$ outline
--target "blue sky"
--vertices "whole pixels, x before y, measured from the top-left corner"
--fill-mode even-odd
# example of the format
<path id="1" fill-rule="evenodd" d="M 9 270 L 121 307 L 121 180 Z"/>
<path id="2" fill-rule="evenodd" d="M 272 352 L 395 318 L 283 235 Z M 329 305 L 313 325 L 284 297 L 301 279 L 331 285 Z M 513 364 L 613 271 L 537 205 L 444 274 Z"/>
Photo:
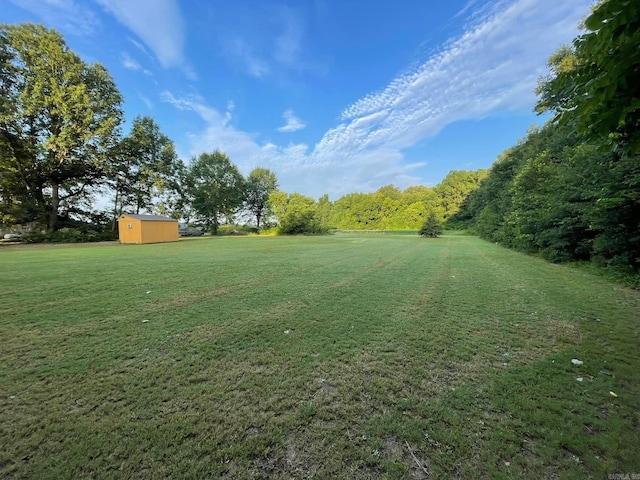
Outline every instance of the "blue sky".
<path id="1" fill-rule="evenodd" d="M 434 187 L 450 170 L 488 168 L 502 151 L 516 143 L 539 118 L 532 112 L 536 80 L 546 73 L 546 60 L 562 43 L 569 43 L 578 33 L 578 22 L 588 14 L 591 1 L 581 0 L 394 0 L 2 0 L 1 23 L 38 22 L 61 31 L 70 47 L 88 62 L 100 62 L 108 68 L 124 97 L 127 122 L 139 115 L 151 115 L 175 143 L 180 157 L 187 163 L 195 154 L 216 149 L 224 150 L 245 175 L 255 166 L 270 168 L 277 174 L 282 190 L 318 197 L 327 192 L 333 201 L 348 192 L 370 192 L 391 183 L 401 188 L 421 184 Z"/>

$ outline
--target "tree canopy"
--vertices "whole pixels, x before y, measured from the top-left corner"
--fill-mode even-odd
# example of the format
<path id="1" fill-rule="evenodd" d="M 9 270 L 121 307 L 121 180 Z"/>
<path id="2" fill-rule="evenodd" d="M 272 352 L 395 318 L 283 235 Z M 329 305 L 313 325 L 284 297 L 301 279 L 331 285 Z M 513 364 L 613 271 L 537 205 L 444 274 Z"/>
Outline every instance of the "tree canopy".
<path id="1" fill-rule="evenodd" d="M 87 65 L 69 49 L 61 35 L 39 24 L 0 25 L 0 128 L 0 190 L 3 209 L 17 220 L 30 220 L 48 218 L 49 229 L 56 229 L 61 207 L 64 203 L 87 194 L 91 187 L 105 182 L 110 149 L 117 143 L 120 124 L 122 120 L 122 98 L 111 77 L 101 64 Z"/>
<path id="2" fill-rule="evenodd" d="M 551 75 L 542 81 L 538 91 L 541 97 L 537 107 L 538 111 L 553 110 L 557 112 L 557 119 L 564 123 L 570 122 L 575 123 L 578 131 L 601 143 L 612 143 L 622 154 L 640 154 L 640 3 L 636 0 L 602 0 L 584 22 L 585 32 L 574 40 L 571 47 L 563 47 L 550 58 Z"/>
<path id="3" fill-rule="evenodd" d="M 192 208 L 201 221 L 216 234 L 222 219 L 231 216 L 242 203 L 244 195 L 244 180 L 238 169 L 231 161 L 228 156 L 217 150 L 212 153 L 203 153 L 192 159 L 187 175 L 187 189 L 191 198 Z"/>
<path id="4" fill-rule="evenodd" d="M 115 160 L 112 166 L 115 218 L 126 208 L 137 214 L 142 210 L 153 212 L 161 210 L 168 210 L 167 205 L 162 204 L 160 200 L 169 198 L 178 188 L 176 181 L 183 166 L 178 159 L 173 142 L 161 132 L 159 125 L 150 117 L 146 116 L 134 118 L 130 133 L 121 140 L 116 151 Z"/>
<path id="5" fill-rule="evenodd" d="M 245 189 L 244 200 L 246 209 L 256 218 L 256 227 L 260 230 L 261 222 L 267 215 L 269 208 L 269 196 L 272 192 L 277 190 L 278 186 L 277 177 L 273 172 L 266 168 L 256 167 L 249 174 L 245 184 Z"/>

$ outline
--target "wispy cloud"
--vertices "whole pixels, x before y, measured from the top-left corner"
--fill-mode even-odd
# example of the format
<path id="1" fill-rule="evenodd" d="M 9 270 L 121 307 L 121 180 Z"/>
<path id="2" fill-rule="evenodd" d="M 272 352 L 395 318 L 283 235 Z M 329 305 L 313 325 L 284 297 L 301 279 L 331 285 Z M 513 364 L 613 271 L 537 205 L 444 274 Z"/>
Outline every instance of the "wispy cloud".
<path id="1" fill-rule="evenodd" d="M 294 132 L 305 128 L 306 124 L 296 116 L 293 110 L 289 109 L 283 113 L 283 117 L 287 122 L 284 126 L 277 128 L 277 131 L 285 133 L 286 132 Z"/>
<path id="2" fill-rule="evenodd" d="M 300 17 L 296 15 L 293 11 L 284 7 L 281 11 L 280 16 L 282 27 L 282 32 L 276 37 L 273 54 L 273 58 L 278 62 L 287 67 L 297 67 L 302 50 L 302 44 L 304 33 L 304 26 Z"/>
<path id="3" fill-rule="evenodd" d="M 153 102 L 152 102 L 145 96 L 139 93 L 138 94 L 139 97 L 149 110 L 151 110 L 154 106 Z"/>
<path id="4" fill-rule="evenodd" d="M 142 70 L 142 66 L 127 53 L 124 51 L 121 55 L 122 61 L 122 65 L 126 68 L 132 70 Z"/>
<path id="5" fill-rule="evenodd" d="M 47 25 L 55 25 L 66 33 L 86 35 L 93 33 L 99 24 L 96 14 L 82 2 L 74 0 L 10 0 L 16 5 L 36 15 Z"/>
<path id="6" fill-rule="evenodd" d="M 498 111 L 530 110 L 535 100 L 533 91 L 538 77 L 545 73 L 546 59 L 560 44 L 569 40 L 576 34 L 577 23 L 590 2 L 582 0 L 569 0 L 562 2 L 550 0 L 520 0 L 506 4 L 502 2 L 495 4 L 493 9 L 458 38 L 447 44 L 444 49 L 413 69 L 396 78 L 380 91 L 367 95 L 344 110 L 341 117 L 348 129 L 357 132 L 360 144 L 369 147 L 380 144 L 402 149 L 412 145 L 423 138 L 437 134 L 443 127 L 456 121 L 482 118 Z M 358 126 L 364 121 L 366 128 Z"/>
<path id="7" fill-rule="evenodd" d="M 381 149 L 369 152 L 363 152 L 353 155 L 347 151 L 331 158 L 322 155 L 322 147 L 317 144 L 314 150 L 304 143 L 292 143 L 285 145 L 278 145 L 267 139 L 260 141 L 260 134 L 243 131 L 230 124 L 230 108 L 224 114 L 208 106 L 201 97 L 195 95 L 179 96 L 165 90 L 161 95 L 162 100 L 183 111 L 193 111 L 203 120 L 206 126 L 204 131 L 188 134 L 192 145 L 189 155 L 194 156 L 200 153 L 217 149 L 224 150 L 246 175 L 254 166 L 262 166 L 274 170 L 278 175 L 281 187 L 288 192 L 298 191 L 318 197 L 324 193 L 328 193 L 334 196 L 353 191 L 370 191 L 384 184 L 394 183 L 400 186 L 418 183 L 420 179 L 412 172 L 424 164 L 420 163 L 407 165 L 402 163 L 403 157 L 399 151 Z"/>
<path id="8" fill-rule="evenodd" d="M 184 22 L 178 5 L 177 0 L 96 0 L 105 10 L 115 16 L 117 20 L 134 33 L 154 54 L 162 66 L 166 68 L 175 67 L 184 67 L 186 63 L 184 57 Z"/>
<path id="9" fill-rule="evenodd" d="M 216 148 L 226 151 L 239 166 L 246 169 L 259 165 L 274 169 L 279 175 L 283 189 L 317 196 L 325 192 L 333 196 L 355 191 L 370 191 L 384 184 L 393 183 L 400 187 L 429 181 L 420 175 L 421 162 L 408 163 L 402 152 L 424 139 L 435 135 L 446 126 L 458 121 L 482 118 L 503 112 L 530 110 L 535 100 L 533 92 L 538 77 L 545 73 L 546 58 L 560 45 L 569 41 L 576 35 L 578 22 L 589 6 L 589 0 L 516 0 L 508 2 L 501 1 L 482 7 L 482 15 L 476 9 L 468 15 L 469 24 L 463 32 L 417 66 L 400 75 L 379 91 L 365 95 L 344 110 L 337 125 L 327 131 L 313 147 L 303 144 L 278 145 L 229 125 L 224 116 L 197 97 L 178 98 L 165 91 L 164 99 L 179 108 L 197 112 L 207 125 L 205 131 L 191 135 L 194 154 Z"/>
<path id="10" fill-rule="evenodd" d="M 149 70 L 144 68 L 138 61 L 133 58 L 126 52 L 122 52 L 121 57 L 122 61 L 122 65 L 129 70 L 140 71 L 146 74 L 151 76 L 152 72 Z"/>
<path id="11" fill-rule="evenodd" d="M 130 37 L 127 37 L 127 40 L 133 45 L 141 52 L 151 61 L 154 61 L 155 58 L 143 44 L 136 40 Z"/>
<path id="12" fill-rule="evenodd" d="M 244 39 L 238 35 L 234 35 L 226 38 L 223 42 L 226 54 L 232 58 L 250 75 L 257 78 L 260 78 L 268 74 L 270 70 L 267 62 L 257 54 L 253 46 Z"/>
<path id="13" fill-rule="evenodd" d="M 163 91 L 160 95 L 161 100 L 172 105 L 180 110 L 193 111 L 199 115 L 207 124 L 213 124 L 224 123 L 220 120 L 223 118 L 216 110 L 205 105 L 203 101 L 199 96 L 193 95 L 182 97 L 177 97 L 172 93 L 168 91 Z"/>
<path id="14" fill-rule="evenodd" d="M 221 46 L 228 60 L 249 75 L 258 78 L 289 71 L 324 71 L 323 67 L 306 58 L 304 48 L 306 33 L 306 23 L 304 15 L 299 11 L 283 5 L 265 4 L 255 7 L 261 9 L 261 13 L 247 11 L 242 7 L 236 7 L 220 13 L 218 20 L 220 24 L 218 29 Z M 264 17 L 270 21 L 261 21 Z"/>

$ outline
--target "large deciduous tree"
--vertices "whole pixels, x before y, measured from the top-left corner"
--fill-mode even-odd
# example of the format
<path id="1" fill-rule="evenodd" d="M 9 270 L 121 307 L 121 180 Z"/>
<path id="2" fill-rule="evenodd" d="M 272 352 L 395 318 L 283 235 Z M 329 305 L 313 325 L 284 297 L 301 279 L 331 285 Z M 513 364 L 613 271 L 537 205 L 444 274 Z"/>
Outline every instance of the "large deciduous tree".
<path id="1" fill-rule="evenodd" d="M 269 197 L 270 193 L 277 190 L 278 184 L 276 174 L 265 168 L 257 167 L 252 170 L 248 176 L 245 186 L 245 207 L 256 218 L 256 227 L 260 229 L 261 222 L 268 213 L 269 205 Z"/>
<path id="2" fill-rule="evenodd" d="M 223 217 L 228 218 L 242 205 L 244 190 L 244 180 L 237 168 L 223 152 L 217 150 L 212 153 L 202 153 L 197 158 L 193 158 L 188 172 L 188 189 L 191 200 L 191 205 L 193 210 L 213 233 L 217 234 L 218 228 Z"/>
<path id="3" fill-rule="evenodd" d="M 56 229 L 61 206 L 75 201 L 85 195 L 93 187 L 104 183 L 108 169 L 109 153 L 117 142 L 122 118 L 122 98 L 111 77 L 101 64 L 87 65 L 69 48 L 59 33 L 37 24 L 0 25 L 0 192 L 3 211 L 6 205 L 15 210 L 11 216 L 16 220 L 46 220 L 51 231 Z"/>
<path id="4" fill-rule="evenodd" d="M 113 176 L 115 196 L 114 201 L 114 217 L 117 218 L 124 209 L 129 208 L 136 214 L 143 210 L 167 214 L 175 202 L 176 192 L 179 188 L 179 180 L 182 164 L 178 159 L 173 142 L 161 132 L 160 128 L 151 117 L 145 116 L 136 118 L 133 122 L 131 131 L 120 143 L 117 156 L 113 166 Z"/>

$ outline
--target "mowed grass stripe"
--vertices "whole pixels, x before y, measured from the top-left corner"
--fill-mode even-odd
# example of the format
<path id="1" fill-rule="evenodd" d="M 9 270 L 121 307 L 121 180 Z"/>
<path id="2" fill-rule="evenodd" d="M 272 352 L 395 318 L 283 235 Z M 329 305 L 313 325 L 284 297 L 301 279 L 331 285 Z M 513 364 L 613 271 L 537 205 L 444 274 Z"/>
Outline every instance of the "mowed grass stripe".
<path id="1" fill-rule="evenodd" d="M 0 333 L 3 339 L 0 391 L 7 392 L 0 407 L 0 436 L 15 439 L 0 455 L 0 475 L 45 478 L 97 477 L 264 478 L 425 478 L 414 457 L 435 477 L 485 478 L 600 477 L 609 472 L 640 470 L 632 445 L 638 444 L 638 294 L 581 272 L 521 255 L 471 237 L 445 237 L 431 241 L 411 236 L 340 235 L 302 238 L 199 238 L 165 245 L 26 248 L 0 250 L 0 264 L 7 273 L 0 281 Z M 586 364 L 577 370 L 569 359 L 582 357 Z"/>

